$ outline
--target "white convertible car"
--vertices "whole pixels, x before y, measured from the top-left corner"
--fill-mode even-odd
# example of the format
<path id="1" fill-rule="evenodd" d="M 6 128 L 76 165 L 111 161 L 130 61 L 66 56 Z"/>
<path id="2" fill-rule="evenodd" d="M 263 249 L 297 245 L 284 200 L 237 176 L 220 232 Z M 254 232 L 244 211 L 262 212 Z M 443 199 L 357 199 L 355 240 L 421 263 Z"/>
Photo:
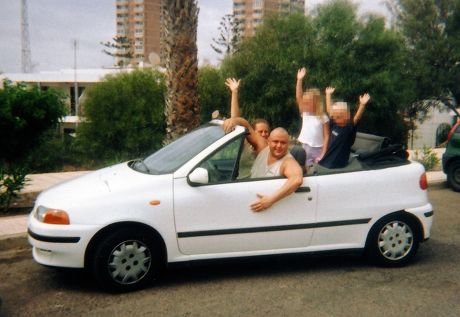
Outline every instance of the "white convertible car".
<path id="1" fill-rule="evenodd" d="M 34 259 L 44 265 L 51 266 L 89 269 L 97 281 L 109 289 L 125 291 L 141 287 L 151 280 L 167 265 L 180 262 L 212 259 L 326 251 L 362 251 L 381 264 L 392 266 L 404 265 L 414 257 L 420 242 L 429 239 L 433 216 L 432 207 L 428 200 L 426 176 L 422 164 L 408 161 L 396 148 L 381 146 L 376 150 L 353 157 L 346 168 L 331 170 L 317 167 L 306 174 L 299 189 L 264 212 L 254 213 L 248 206 L 257 199 L 256 193 L 271 193 L 285 182 L 284 178 L 238 179 L 238 165 L 246 130 L 238 125 L 232 133 L 224 134 L 220 121 L 213 121 L 188 134 L 142 160 L 136 160 L 95 171 L 47 190 L 39 195 L 29 218 L 28 231 Z"/>

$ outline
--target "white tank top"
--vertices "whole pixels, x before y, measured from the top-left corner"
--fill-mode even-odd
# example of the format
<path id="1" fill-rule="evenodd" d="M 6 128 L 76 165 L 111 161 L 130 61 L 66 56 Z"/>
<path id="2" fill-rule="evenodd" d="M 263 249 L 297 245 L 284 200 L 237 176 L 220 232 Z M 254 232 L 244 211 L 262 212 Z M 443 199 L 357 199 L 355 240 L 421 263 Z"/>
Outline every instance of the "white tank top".
<path id="1" fill-rule="evenodd" d="M 257 156 L 254 162 L 253 166 L 251 170 L 251 178 L 274 177 L 281 176 L 280 172 L 280 168 L 283 162 L 288 158 L 293 156 L 289 152 L 283 157 L 270 165 L 267 164 L 269 152 L 269 148 L 268 146 L 262 150 Z"/>
<path id="2" fill-rule="evenodd" d="M 302 115 L 302 127 L 298 139 L 301 143 L 306 144 L 312 147 L 323 147 L 323 124 L 329 121 L 328 117 L 324 115 L 320 117 L 320 116 L 313 115 L 309 113 L 303 112 Z"/>

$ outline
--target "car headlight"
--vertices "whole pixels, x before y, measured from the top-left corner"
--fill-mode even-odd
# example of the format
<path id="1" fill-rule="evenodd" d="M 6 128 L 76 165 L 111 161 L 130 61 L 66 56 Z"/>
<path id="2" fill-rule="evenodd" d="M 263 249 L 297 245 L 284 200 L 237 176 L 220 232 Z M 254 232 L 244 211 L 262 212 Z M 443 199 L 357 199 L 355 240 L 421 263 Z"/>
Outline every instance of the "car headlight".
<path id="1" fill-rule="evenodd" d="M 45 207 L 40 205 L 41 206 L 38 206 L 35 213 L 35 217 L 38 221 L 49 224 L 68 225 L 70 224 L 70 220 L 68 215 L 65 211 L 58 209 Z"/>

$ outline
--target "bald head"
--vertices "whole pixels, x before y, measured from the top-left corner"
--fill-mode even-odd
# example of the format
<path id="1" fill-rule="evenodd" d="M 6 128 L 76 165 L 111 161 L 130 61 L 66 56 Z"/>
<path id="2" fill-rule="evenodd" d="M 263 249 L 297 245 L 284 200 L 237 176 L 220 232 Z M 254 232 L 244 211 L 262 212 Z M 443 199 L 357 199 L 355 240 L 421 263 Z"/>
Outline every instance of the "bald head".
<path id="1" fill-rule="evenodd" d="M 277 159 L 279 159 L 285 156 L 288 152 L 289 139 L 289 135 L 288 133 L 284 128 L 278 127 L 271 131 L 270 135 L 268 139 L 268 144 L 270 151 L 271 155 Z"/>
<path id="2" fill-rule="evenodd" d="M 276 135 L 278 137 L 286 137 L 287 139 L 289 138 L 289 134 L 288 133 L 284 128 L 280 127 L 278 127 L 271 131 L 270 136 L 271 137 Z"/>

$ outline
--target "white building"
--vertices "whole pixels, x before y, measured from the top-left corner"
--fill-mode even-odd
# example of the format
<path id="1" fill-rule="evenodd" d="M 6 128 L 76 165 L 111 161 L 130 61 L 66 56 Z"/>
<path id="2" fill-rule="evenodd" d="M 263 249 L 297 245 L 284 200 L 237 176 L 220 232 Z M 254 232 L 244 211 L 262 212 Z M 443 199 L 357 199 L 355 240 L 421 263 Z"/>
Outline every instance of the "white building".
<path id="1" fill-rule="evenodd" d="M 130 69 L 124 69 L 66 69 L 58 71 L 49 71 L 34 73 L 6 73 L 0 74 L 0 89 L 3 89 L 3 84 L 4 80 L 8 80 L 14 83 L 24 83 L 30 86 L 37 86 L 44 90 L 51 88 L 62 90 L 67 97 L 68 115 L 63 119 L 61 128 L 71 133 L 75 126 L 79 122 L 79 118 L 78 114 L 81 113 L 80 102 L 84 96 L 84 92 L 87 88 L 92 86 L 104 79 L 107 75 L 116 74 L 122 71 L 130 71 Z M 78 98 L 75 98 L 75 91 L 78 91 Z"/>
<path id="2" fill-rule="evenodd" d="M 431 148 L 438 146 L 438 145 L 444 141 L 439 139 L 439 134 L 441 131 L 444 124 L 452 125 L 456 120 L 456 114 L 451 110 L 445 106 L 445 110 L 441 111 L 435 108 L 432 108 L 429 114 L 427 119 L 422 123 L 416 122 L 417 128 L 414 133 L 413 138 L 413 144 L 411 147 L 411 134 L 409 137 L 408 144 L 410 148 L 414 149 L 421 149 L 425 146 Z"/>

